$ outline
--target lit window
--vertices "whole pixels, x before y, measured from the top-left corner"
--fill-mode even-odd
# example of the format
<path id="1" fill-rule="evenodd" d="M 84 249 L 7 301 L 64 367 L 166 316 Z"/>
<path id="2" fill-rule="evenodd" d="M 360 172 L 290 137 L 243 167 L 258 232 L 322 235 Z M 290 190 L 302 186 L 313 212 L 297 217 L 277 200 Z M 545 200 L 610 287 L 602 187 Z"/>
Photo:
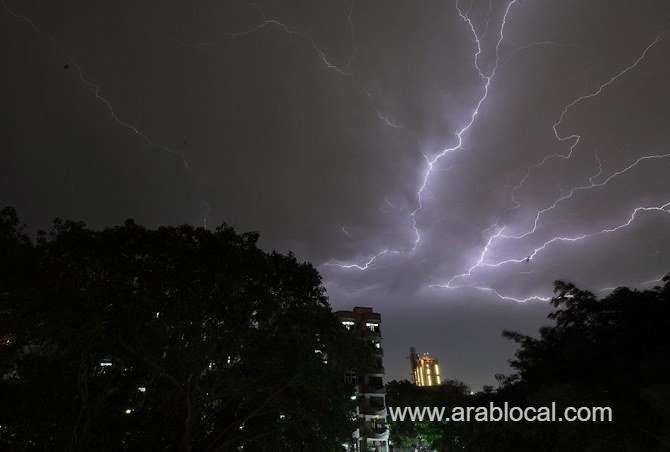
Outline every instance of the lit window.
<path id="1" fill-rule="evenodd" d="M 355 325 L 355 322 L 351 321 L 341 321 L 342 325 L 349 330 Z"/>
<path id="2" fill-rule="evenodd" d="M 144 393 L 146 392 L 146 387 L 142 386 L 140 386 L 139 388 L 138 386 L 138 391 Z"/>

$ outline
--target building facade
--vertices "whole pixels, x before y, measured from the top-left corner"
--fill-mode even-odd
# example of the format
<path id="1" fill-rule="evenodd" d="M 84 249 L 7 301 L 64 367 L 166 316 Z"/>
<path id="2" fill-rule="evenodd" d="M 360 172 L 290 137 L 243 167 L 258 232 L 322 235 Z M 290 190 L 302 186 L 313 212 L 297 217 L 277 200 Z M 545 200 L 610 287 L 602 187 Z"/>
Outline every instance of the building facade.
<path id="1" fill-rule="evenodd" d="M 383 357 L 382 338 L 380 326 L 382 317 L 370 307 L 356 307 L 351 311 L 336 311 L 336 315 L 344 327 L 357 333 L 371 341 L 376 352 L 376 358 L 375 368 L 365 375 L 350 375 L 346 377 L 356 386 L 356 393 L 352 396 L 358 400 L 356 415 L 358 419 L 358 429 L 353 433 L 352 442 L 348 447 L 350 451 L 361 452 L 373 451 L 378 452 L 388 452 L 389 431 L 386 422 L 386 414 Z"/>
<path id="2" fill-rule="evenodd" d="M 418 386 L 435 386 L 441 384 L 441 378 L 438 360 L 430 355 L 426 353 L 418 355 L 414 347 L 410 347 L 411 381 Z"/>

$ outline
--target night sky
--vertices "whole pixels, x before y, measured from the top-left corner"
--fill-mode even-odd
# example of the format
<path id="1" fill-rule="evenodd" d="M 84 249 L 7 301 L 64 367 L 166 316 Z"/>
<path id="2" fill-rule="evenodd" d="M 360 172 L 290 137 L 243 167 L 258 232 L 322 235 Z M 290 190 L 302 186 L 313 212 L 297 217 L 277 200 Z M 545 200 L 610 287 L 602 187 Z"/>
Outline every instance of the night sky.
<path id="1" fill-rule="evenodd" d="M 115 2 L 6 0 L 0 9 L 4 66 L 0 205 L 13 205 L 31 229 L 46 228 L 54 217 L 80 219 L 97 228 L 117 224 L 130 217 L 147 226 L 188 223 L 213 227 L 225 221 L 240 231 L 259 230 L 263 248 L 292 252 L 318 266 L 335 310 L 368 305 L 382 313 L 387 378 L 408 378 L 408 348 L 412 345 L 439 358 L 445 377 L 460 379 L 478 389 L 506 367 L 516 346 L 499 336 L 504 328 L 533 334 L 546 321 L 553 280 L 565 279 L 601 294 L 616 285 L 649 286 L 670 268 L 670 31 L 670 5 L 667 1 L 593 0 L 444 1 L 211 1 Z"/>

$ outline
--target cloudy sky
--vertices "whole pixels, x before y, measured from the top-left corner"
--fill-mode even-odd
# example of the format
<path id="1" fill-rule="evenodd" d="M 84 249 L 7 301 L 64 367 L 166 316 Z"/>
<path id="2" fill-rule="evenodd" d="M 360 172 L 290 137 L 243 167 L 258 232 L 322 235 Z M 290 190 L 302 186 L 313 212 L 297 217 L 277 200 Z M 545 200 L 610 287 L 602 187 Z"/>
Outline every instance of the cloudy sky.
<path id="1" fill-rule="evenodd" d="M 82 219 L 95 228 L 113 225 L 131 217 L 146 225 L 192 223 L 212 227 L 225 221 L 242 231 L 258 230 L 265 249 L 290 250 L 319 267 L 334 308 L 370 305 L 382 313 L 388 377 L 407 378 L 409 345 L 438 356 L 447 377 L 461 379 L 476 388 L 493 381 L 493 373 L 504 372 L 515 347 L 499 336 L 503 328 L 532 333 L 546 321 L 553 280 L 566 279 L 597 292 L 618 285 L 649 286 L 670 268 L 670 150 L 667 146 L 670 121 L 670 5 L 665 1 L 591 0 L 331 1 L 92 2 L 81 0 L 54 2 L 3 0 L 0 10 L 4 56 L 0 204 L 16 206 L 23 220 L 35 228 L 46 227 L 55 216 Z"/>

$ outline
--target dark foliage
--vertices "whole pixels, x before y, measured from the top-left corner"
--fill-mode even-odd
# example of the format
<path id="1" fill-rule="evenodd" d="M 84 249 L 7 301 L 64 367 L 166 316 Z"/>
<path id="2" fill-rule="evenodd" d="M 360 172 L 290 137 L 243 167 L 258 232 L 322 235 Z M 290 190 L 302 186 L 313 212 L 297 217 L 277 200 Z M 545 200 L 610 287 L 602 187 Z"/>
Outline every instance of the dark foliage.
<path id="1" fill-rule="evenodd" d="M 448 397 L 432 398 L 408 384 L 389 384 L 389 395 L 399 393 L 398 403 L 410 406 L 489 406 L 490 402 L 500 407 L 506 402 L 518 406 L 548 406 L 555 401 L 559 416 L 566 407 L 595 406 L 612 408 L 613 422 L 480 422 L 416 423 L 408 425 L 396 425 L 396 442 L 403 445 L 422 444 L 439 450 L 500 451 L 670 451 L 670 277 L 665 277 L 662 286 L 642 291 L 621 287 L 602 299 L 569 283 L 555 282 L 555 297 L 550 301 L 555 309 L 548 317 L 555 322 L 554 326 L 541 328 L 537 338 L 513 332 L 503 332 L 504 336 L 518 343 L 519 348 L 511 364 L 517 373 L 510 376 L 496 376 L 500 386 L 495 390 L 491 388 L 471 396 L 452 394 Z"/>
<path id="2" fill-rule="evenodd" d="M 406 380 L 398 381 L 393 380 L 387 383 L 386 388 L 387 392 L 386 401 L 388 407 L 445 407 L 468 404 L 470 388 L 462 382 L 454 380 L 447 380 L 438 386 L 424 387 L 419 387 Z M 443 426 L 437 423 L 426 420 L 413 422 L 409 419 L 402 421 L 393 421 L 389 416 L 389 422 L 392 442 L 396 445 L 411 450 L 430 450 L 440 445 L 443 434 Z"/>
<path id="3" fill-rule="evenodd" d="M 298 262 L 293 255 L 269 254 L 257 249 L 257 233 L 236 234 L 231 227 L 221 226 L 214 232 L 188 226 L 146 229 L 128 220 L 124 225 L 100 231 L 89 230 L 83 223 L 57 220 L 49 233 L 42 233 L 34 243 L 25 236 L 13 209 L 4 209 L 0 221 L 0 333 L 3 339 L 0 355 L 0 448 L 11 450 L 198 450 L 334 450 L 351 435 L 351 388 L 343 381 L 345 372 L 372 361 L 369 349 L 342 328 L 330 310 L 318 273 L 310 264 Z"/>

